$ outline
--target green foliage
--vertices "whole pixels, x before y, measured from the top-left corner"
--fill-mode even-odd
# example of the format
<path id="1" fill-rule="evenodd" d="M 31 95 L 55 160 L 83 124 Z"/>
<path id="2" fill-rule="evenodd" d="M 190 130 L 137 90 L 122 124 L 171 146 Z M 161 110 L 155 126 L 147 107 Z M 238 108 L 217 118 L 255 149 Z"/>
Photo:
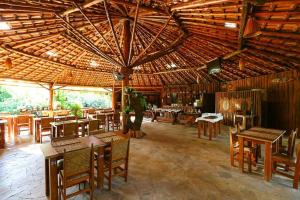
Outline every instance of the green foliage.
<path id="1" fill-rule="evenodd" d="M 12 95 L 4 88 L 0 86 L 0 102 L 3 102 L 8 99 L 12 97 Z"/>
<path id="2" fill-rule="evenodd" d="M 76 116 L 77 117 L 82 117 L 83 115 L 83 111 L 82 113 L 81 106 L 77 103 L 72 103 L 74 104 L 70 104 L 69 107 L 70 110 L 72 115 Z"/>
<path id="3" fill-rule="evenodd" d="M 55 97 L 55 101 L 58 102 L 58 103 L 61 107 L 63 109 L 68 109 L 70 106 L 69 102 L 68 102 L 66 94 L 65 95 L 64 91 L 62 91 L 58 90 L 56 93 Z"/>

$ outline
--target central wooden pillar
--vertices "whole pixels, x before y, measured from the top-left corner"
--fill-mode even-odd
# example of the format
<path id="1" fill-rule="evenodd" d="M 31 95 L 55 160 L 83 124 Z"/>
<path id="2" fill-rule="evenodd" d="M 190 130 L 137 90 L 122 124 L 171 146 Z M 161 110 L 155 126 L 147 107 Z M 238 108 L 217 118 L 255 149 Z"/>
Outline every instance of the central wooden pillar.
<path id="1" fill-rule="evenodd" d="M 112 92 L 112 110 L 114 110 L 115 112 L 116 106 L 116 98 L 115 87 L 115 83 L 113 83 Z"/>
<path id="2" fill-rule="evenodd" d="M 53 111 L 53 100 L 54 92 L 53 88 L 54 84 L 52 83 L 50 84 L 49 85 L 49 110 L 52 111 Z"/>
<path id="3" fill-rule="evenodd" d="M 124 35 L 123 40 L 123 52 L 125 65 L 127 66 L 128 60 L 129 60 L 130 48 L 131 35 L 130 26 L 130 21 L 129 19 L 125 19 L 123 25 L 123 31 Z M 122 81 L 122 100 L 121 104 L 122 110 L 122 128 L 124 131 L 124 126 L 126 126 L 125 114 L 124 112 L 128 102 L 127 102 L 125 93 L 125 89 L 129 84 L 129 76 L 130 72 L 129 68 L 126 67 L 125 69 L 121 69 L 122 72 L 123 70 L 124 78 Z"/>

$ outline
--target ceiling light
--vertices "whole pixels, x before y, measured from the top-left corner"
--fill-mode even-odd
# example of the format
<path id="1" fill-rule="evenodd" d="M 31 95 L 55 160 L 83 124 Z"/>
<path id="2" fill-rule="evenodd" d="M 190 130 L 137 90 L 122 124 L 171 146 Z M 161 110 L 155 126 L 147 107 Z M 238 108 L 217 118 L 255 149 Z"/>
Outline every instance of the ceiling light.
<path id="1" fill-rule="evenodd" d="M 11 26 L 6 22 L 0 22 L 0 30 L 10 30 L 11 28 Z"/>
<path id="2" fill-rule="evenodd" d="M 229 22 L 225 22 L 224 26 L 228 28 L 237 28 L 237 24 L 235 23 Z"/>
<path id="3" fill-rule="evenodd" d="M 98 63 L 94 60 L 93 59 L 90 63 L 90 66 L 93 67 L 97 67 L 98 65 Z"/>
<path id="4" fill-rule="evenodd" d="M 177 65 L 173 63 L 169 64 L 167 66 L 168 69 L 175 68 L 177 67 Z"/>
<path id="5" fill-rule="evenodd" d="M 46 54 L 50 56 L 54 56 L 53 57 L 57 55 L 57 54 L 52 51 L 47 51 Z"/>

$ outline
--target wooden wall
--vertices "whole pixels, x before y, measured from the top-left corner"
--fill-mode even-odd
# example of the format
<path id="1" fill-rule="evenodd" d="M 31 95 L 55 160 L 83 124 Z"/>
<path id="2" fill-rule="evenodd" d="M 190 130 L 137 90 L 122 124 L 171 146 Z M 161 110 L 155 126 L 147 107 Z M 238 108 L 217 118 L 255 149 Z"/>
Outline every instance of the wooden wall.
<path id="1" fill-rule="evenodd" d="M 220 86 L 221 91 L 238 91 L 254 89 L 265 89 L 267 97 L 262 103 L 262 110 L 267 112 L 267 126 L 271 128 L 278 128 L 291 130 L 296 128 L 296 127 L 300 128 L 300 73 L 297 71 L 289 71 L 276 74 L 263 76 L 244 79 L 225 83 L 222 83 Z"/>

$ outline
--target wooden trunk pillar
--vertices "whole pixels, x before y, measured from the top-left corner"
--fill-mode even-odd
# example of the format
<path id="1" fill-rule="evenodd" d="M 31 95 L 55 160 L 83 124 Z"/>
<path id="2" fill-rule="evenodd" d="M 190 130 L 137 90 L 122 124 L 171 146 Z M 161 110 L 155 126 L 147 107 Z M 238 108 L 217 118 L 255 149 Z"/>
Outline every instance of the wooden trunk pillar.
<path id="1" fill-rule="evenodd" d="M 52 111 L 53 111 L 53 99 L 54 93 L 53 86 L 54 84 L 53 83 L 49 85 L 49 110 Z"/>
<path id="2" fill-rule="evenodd" d="M 113 83 L 112 92 L 112 109 L 115 110 L 116 106 L 116 97 L 115 86 Z"/>

